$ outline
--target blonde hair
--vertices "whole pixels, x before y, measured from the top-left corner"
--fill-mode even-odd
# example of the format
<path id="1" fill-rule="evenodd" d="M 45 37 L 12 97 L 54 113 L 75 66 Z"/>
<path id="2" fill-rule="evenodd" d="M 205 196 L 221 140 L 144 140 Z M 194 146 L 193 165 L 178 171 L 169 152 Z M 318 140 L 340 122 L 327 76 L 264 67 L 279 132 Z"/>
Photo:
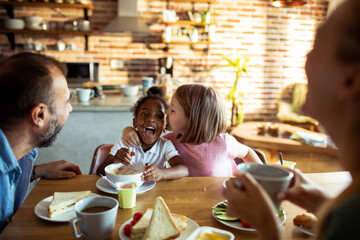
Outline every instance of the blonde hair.
<path id="1" fill-rule="evenodd" d="M 179 87 L 176 91 L 173 97 L 177 99 L 184 111 L 186 117 L 189 119 L 184 134 L 180 138 L 180 143 L 199 144 L 212 141 L 221 133 L 225 132 L 226 126 L 226 119 L 225 112 L 222 100 L 213 88 L 198 84 L 187 84 Z"/>

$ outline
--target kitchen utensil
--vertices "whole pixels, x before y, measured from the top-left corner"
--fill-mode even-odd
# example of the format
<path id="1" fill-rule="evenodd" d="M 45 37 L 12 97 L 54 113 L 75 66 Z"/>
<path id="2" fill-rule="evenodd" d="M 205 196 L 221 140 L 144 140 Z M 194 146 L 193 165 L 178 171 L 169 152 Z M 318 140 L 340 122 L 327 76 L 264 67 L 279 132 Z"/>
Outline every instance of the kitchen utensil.
<path id="1" fill-rule="evenodd" d="M 275 206 L 277 211 L 278 211 L 280 207 L 280 203 L 275 197 L 277 192 L 287 189 L 289 186 L 294 174 L 290 171 L 284 168 L 269 165 L 265 165 L 254 163 L 242 163 L 237 166 L 238 173 L 244 173 L 246 172 L 252 175 L 255 179 L 264 189 L 270 197 L 273 202 Z M 243 184 L 235 178 L 234 182 L 237 187 L 241 189 Z"/>
<path id="2" fill-rule="evenodd" d="M 66 46 L 65 42 L 64 42 L 60 40 L 59 39 L 56 43 L 56 49 L 59 51 L 64 51 L 66 47 Z"/>
<path id="3" fill-rule="evenodd" d="M 100 196 L 96 196 L 80 200 L 75 205 L 76 217 L 70 220 L 69 224 L 73 234 L 76 238 L 84 237 L 87 240 L 94 240 L 109 239 L 111 236 L 114 228 L 119 205 L 118 201 L 112 197 Z"/>
<path id="4" fill-rule="evenodd" d="M 23 19 L 18 19 L 14 18 L 14 19 L 9 18 L 5 18 L 3 23 L 4 27 L 4 28 L 9 29 L 24 29 L 25 25 L 25 23 Z"/>
<path id="5" fill-rule="evenodd" d="M 105 169 L 106 177 L 111 181 L 117 186 L 119 186 L 128 183 L 136 183 L 137 187 L 141 186 L 144 182 L 140 179 L 143 174 L 144 169 L 145 171 L 145 165 L 142 163 L 137 162 L 132 164 L 133 166 L 134 172 L 130 172 L 131 170 L 129 167 L 121 163 L 113 164 L 111 164 L 105 167 Z M 114 173 L 117 172 L 120 171 L 119 175 Z"/>
<path id="6" fill-rule="evenodd" d="M 113 182 L 106 178 L 106 176 L 105 176 L 101 174 L 100 174 L 102 178 L 106 180 L 113 188 L 118 189 L 118 188 Z"/>
<path id="7" fill-rule="evenodd" d="M 279 152 L 279 156 L 282 167 L 283 165 L 283 157 L 282 152 Z"/>

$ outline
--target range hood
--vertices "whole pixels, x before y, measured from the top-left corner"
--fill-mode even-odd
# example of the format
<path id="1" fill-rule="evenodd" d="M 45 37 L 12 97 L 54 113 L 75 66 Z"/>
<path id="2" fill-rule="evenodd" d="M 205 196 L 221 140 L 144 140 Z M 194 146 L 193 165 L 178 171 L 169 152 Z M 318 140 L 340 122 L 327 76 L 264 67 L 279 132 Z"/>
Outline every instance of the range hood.
<path id="1" fill-rule="evenodd" d="M 137 17 L 137 0 L 118 0 L 117 10 L 117 17 L 110 22 L 103 30 L 103 32 L 119 33 L 122 32 L 143 33 L 150 34 L 151 32 L 146 23 L 146 21 L 142 20 Z"/>

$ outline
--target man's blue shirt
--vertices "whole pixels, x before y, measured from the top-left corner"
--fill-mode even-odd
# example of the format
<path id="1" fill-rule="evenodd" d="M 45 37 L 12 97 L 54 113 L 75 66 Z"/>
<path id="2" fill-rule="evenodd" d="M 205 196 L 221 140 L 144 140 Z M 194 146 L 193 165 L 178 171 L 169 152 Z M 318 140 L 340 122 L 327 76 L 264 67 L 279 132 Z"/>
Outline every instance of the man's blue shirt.
<path id="1" fill-rule="evenodd" d="M 37 149 L 33 150 L 18 161 L 16 159 L 11 148 L 7 139 L 2 130 L 0 128 L 0 234 L 4 228 L 18 209 L 22 204 L 26 196 L 29 187 L 33 164 L 38 154 Z"/>

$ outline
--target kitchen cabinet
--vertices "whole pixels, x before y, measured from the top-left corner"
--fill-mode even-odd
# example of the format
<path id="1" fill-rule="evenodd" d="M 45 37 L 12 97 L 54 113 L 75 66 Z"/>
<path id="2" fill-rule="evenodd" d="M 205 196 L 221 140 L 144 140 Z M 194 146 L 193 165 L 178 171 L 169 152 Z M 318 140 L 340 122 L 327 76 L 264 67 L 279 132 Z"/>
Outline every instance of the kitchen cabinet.
<path id="1" fill-rule="evenodd" d="M 207 46 L 202 50 L 208 52 L 209 46 L 212 42 L 211 37 L 214 31 L 215 23 L 213 20 L 211 8 L 211 4 L 215 2 L 215 0 L 163 0 L 167 2 L 167 8 L 164 12 L 162 22 L 165 26 L 163 34 L 162 40 L 166 45 L 165 49 L 168 49 L 168 44 L 189 44 L 192 49 L 194 49 L 193 45 L 205 44 Z M 171 2 L 182 4 L 183 3 L 192 3 L 192 9 L 187 11 L 177 12 L 171 9 Z M 202 4 L 206 3 L 208 7 L 206 11 L 197 11 L 195 5 L 199 3 Z"/>
<path id="2" fill-rule="evenodd" d="M 48 8 L 77 8 L 83 9 L 84 13 L 83 19 L 88 20 L 88 10 L 93 8 L 93 4 L 67 3 L 60 3 L 38 2 L 20 2 L 0 1 L 0 5 L 6 9 L 7 14 L 10 18 L 14 18 L 15 16 L 14 12 L 14 8 L 19 7 L 25 7 Z M 88 36 L 91 35 L 91 31 L 78 31 L 56 30 L 44 30 L 12 29 L 0 29 L 0 33 L 6 34 L 10 44 L 11 49 L 14 50 L 15 48 L 15 35 L 69 35 L 84 36 L 85 40 L 85 50 L 88 50 Z"/>

